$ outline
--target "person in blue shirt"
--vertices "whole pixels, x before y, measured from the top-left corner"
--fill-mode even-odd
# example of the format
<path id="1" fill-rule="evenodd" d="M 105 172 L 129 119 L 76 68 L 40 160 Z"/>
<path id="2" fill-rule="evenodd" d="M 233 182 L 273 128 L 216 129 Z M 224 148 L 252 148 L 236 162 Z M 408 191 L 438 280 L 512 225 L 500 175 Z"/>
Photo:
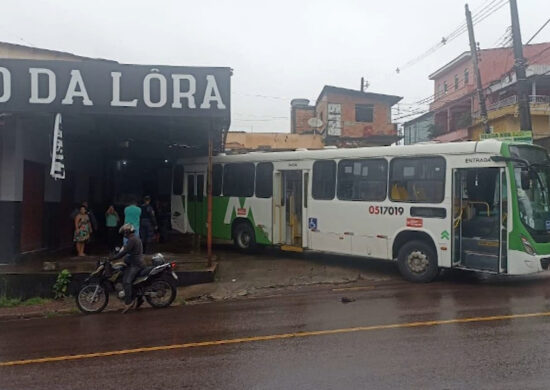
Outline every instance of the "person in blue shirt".
<path id="1" fill-rule="evenodd" d="M 135 231 L 135 235 L 139 238 L 140 221 L 141 213 L 142 212 L 141 208 L 137 206 L 137 202 L 133 199 L 128 206 L 124 210 L 124 224 L 130 224 L 134 227 Z M 125 245 L 127 241 L 127 237 L 124 237 L 123 244 Z"/>

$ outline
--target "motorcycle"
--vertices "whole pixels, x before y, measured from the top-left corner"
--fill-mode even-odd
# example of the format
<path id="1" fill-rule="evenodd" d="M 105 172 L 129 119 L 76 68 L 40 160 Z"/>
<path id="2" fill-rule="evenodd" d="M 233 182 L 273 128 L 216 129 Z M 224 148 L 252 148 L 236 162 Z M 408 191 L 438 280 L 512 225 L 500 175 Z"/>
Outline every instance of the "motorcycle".
<path id="1" fill-rule="evenodd" d="M 91 273 L 80 288 L 75 300 L 80 311 L 86 314 L 99 313 L 108 305 L 110 293 L 115 292 L 118 299 L 124 300 L 125 294 L 122 282 L 123 273 L 126 267 L 126 263 L 113 263 L 107 258 L 98 261 L 96 270 Z M 175 271 L 176 262 L 168 263 L 160 253 L 153 256 L 151 266 L 146 267 L 140 271 L 133 283 L 132 291 L 135 298 L 145 298 L 148 304 L 155 308 L 162 308 L 170 306 L 176 297 L 176 284 L 178 277 Z"/>

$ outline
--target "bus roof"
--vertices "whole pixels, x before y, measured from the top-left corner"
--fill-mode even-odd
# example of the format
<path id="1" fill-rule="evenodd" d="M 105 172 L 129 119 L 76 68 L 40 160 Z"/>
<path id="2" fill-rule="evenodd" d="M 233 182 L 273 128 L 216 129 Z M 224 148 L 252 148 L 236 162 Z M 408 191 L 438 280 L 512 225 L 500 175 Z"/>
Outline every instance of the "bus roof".
<path id="1" fill-rule="evenodd" d="M 429 142 L 410 145 L 352 148 L 328 148 L 320 150 L 302 150 L 278 152 L 251 152 L 243 154 L 228 155 L 222 154 L 214 157 L 214 162 L 249 162 L 298 160 L 313 159 L 330 159 L 375 157 L 396 156 L 408 156 L 438 154 L 468 154 L 477 153 L 500 154 L 502 146 L 505 142 L 491 139 L 489 140 L 446 143 L 433 143 Z M 207 162 L 206 156 L 192 160 L 195 162 Z"/>

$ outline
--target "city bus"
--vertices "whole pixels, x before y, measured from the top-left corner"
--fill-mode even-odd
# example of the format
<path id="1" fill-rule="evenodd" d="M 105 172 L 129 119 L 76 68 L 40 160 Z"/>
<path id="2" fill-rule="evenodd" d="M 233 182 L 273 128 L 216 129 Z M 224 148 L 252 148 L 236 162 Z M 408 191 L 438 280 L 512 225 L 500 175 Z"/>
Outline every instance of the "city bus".
<path id="1" fill-rule="evenodd" d="M 304 149 L 285 152 L 254 152 L 236 155 L 221 154 L 213 158 L 212 182 L 213 210 L 212 230 L 214 238 L 232 240 L 237 247 L 246 251 L 262 245 L 272 245 L 288 251 L 311 251 L 396 261 L 403 278 L 416 282 L 431 282 L 442 268 L 451 268 L 509 275 L 527 274 L 547 270 L 550 262 L 550 162 L 546 150 L 532 144 L 485 140 L 477 142 L 445 143 L 428 143 L 404 146 L 311 150 Z M 179 161 L 173 166 L 172 226 L 181 233 L 207 234 L 207 158 Z"/>

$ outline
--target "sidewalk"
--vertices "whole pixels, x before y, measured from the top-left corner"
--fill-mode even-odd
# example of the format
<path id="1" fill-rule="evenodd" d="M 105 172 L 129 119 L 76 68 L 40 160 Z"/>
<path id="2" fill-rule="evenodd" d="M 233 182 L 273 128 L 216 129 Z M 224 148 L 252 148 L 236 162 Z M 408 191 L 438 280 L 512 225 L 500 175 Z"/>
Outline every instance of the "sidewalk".
<path id="1" fill-rule="evenodd" d="M 70 286 L 70 293 L 74 294 L 81 283 L 97 266 L 97 261 L 108 256 L 108 249 L 99 246 L 94 249 L 95 255 L 80 257 L 75 256 L 68 250 L 46 253 L 32 254 L 14 264 L 0 265 L 0 296 L 17 297 L 25 299 L 37 296 L 44 297 L 50 297 L 52 287 L 55 282 L 58 273 L 65 268 L 72 274 L 72 282 Z M 185 238 L 170 243 L 157 245 L 154 249 L 163 253 L 167 261 L 176 263 L 175 271 L 178 275 L 178 285 L 182 286 L 213 281 L 217 266 L 215 262 L 211 266 L 207 266 L 206 252 L 191 253 L 191 248 Z M 150 265 L 152 255 L 144 255 L 145 263 Z"/>
<path id="2" fill-rule="evenodd" d="M 174 305 L 207 303 L 213 301 L 219 301 L 284 294 L 301 288 L 322 285 L 346 286 L 356 284 L 365 285 L 400 279 L 395 263 L 372 260 L 354 259 L 337 256 L 314 254 L 299 254 L 282 252 L 273 248 L 265 249 L 253 254 L 243 254 L 226 245 L 215 245 L 214 252 L 218 265 L 214 282 L 198 284 L 178 288 L 178 295 Z M 0 320 L 58 315 L 66 315 L 78 313 L 73 297 L 61 302 L 55 301 L 42 305 L 11 308 L 0 308 Z M 204 264 L 204 253 L 195 254 L 180 255 L 183 264 L 187 265 L 199 260 Z M 120 310 L 122 306 L 120 301 L 112 296 L 107 310 Z"/>

